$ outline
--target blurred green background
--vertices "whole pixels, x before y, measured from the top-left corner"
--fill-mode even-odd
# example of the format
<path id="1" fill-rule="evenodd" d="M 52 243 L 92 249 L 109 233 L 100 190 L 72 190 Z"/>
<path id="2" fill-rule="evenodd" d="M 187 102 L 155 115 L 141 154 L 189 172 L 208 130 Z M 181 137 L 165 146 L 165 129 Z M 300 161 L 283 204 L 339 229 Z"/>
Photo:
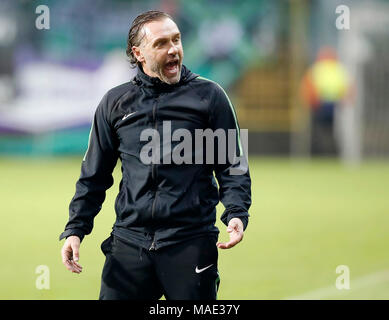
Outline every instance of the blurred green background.
<path id="1" fill-rule="evenodd" d="M 62 264 L 60 254 L 63 243 L 57 240 L 68 219 L 68 209 L 80 171 L 82 157 L 87 147 L 91 119 L 99 101 L 107 90 L 131 79 L 134 74 L 125 55 L 127 33 L 133 19 L 144 10 L 158 9 L 172 15 L 183 35 L 184 63 L 194 72 L 220 83 L 228 93 L 235 106 L 241 128 L 249 129 L 248 153 L 252 183 L 252 202 L 249 225 L 243 241 L 235 248 L 220 252 L 219 269 L 221 277 L 218 299 L 389 299 L 389 258 L 386 247 L 389 242 L 389 90 L 389 1 L 337 0 L 249 0 L 241 1 L 203 0 L 199 1 L 179 0 L 130 1 L 120 0 L 49 0 L 44 3 L 50 11 L 50 29 L 38 29 L 37 24 L 39 0 L 3 0 L 0 4 L 0 239 L 0 299 L 97 299 L 104 260 L 99 244 L 109 236 L 115 219 L 114 204 L 120 180 L 120 163 L 114 171 L 115 185 L 109 189 L 102 210 L 96 217 L 93 232 L 82 241 L 80 261 L 85 270 L 79 275 L 70 273 Z M 350 290 L 336 290 L 336 268 L 341 265 L 349 266 L 350 274 Z M 40 275 L 36 268 L 42 265 L 49 267 L 50 288 L 39 290 L 35 284 Z M 221 241 L 227 240 L 226 227 L 218 221 Z M 224 207 L 218 205 L 218 220 Z"/>

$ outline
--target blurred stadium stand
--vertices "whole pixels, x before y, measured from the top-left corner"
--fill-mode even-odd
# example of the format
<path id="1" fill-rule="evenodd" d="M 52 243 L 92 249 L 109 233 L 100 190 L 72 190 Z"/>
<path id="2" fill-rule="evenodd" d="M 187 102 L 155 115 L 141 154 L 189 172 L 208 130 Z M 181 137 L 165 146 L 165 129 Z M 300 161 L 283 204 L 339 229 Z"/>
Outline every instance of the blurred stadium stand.
<path id="1" fill-rule="evenodd" d="M 370 19 L 366 30 L 352 25 L 350 30 L 337 30 L 335 8 L 342 3 L 351 7 L 352 22 L 357 24 L 353 14 L 364 9 L 364 1 L 311 0 L 272 1 L 268 0 L 225 1 L 219 0 L 180 1 L 168 0 L 150 1 L 100 0 L 68 1 L 52 0 L 44 1 L 50 9 L 50 30 L 35 29 L 36 7 L 42 3 L 27 0 L 21 1 L 3 0 L 0 5 L 0 132 L 0 154 L 82 154 L 86 148 L 90 124 L 95 109 L 102 96 L 109 88 L 129 80 L 134 74 L 125 56 L 126 38 L 130 24 L 137 15 L 145 10 L 158 9 L 168 12 L 173 16 L 182 32 L 185 57 L 184 63 L 193 71 L 218 82 L 227 90 L 236 107 L 241 127 L 249 129 L 249 154 L 280 154 L 298 156 L 332 153 L 311 146 L 317 143 L 309 110 L 302 107 L 298 88 L 305 71 L 313 62 L 320 47 L 327 45 L 336 48 L 355 81 L 356 98 L 348 103 L 353 111 L 339 111 L 336 137 L 339 149 L 334 153 L 358 159 L 363 156 L 389 156 L 389 137 L 386 80 L 388 73 L 389 40 L 385 19 Z M 345 43 L 351 43 L 349 37 L 364 37 L 370 49 L 362 63 L 350 65 L 350 52 L 355 51 L 355 47 L 345 48 Z M 385 18 L 389 16 L 388 1 L 371 1 L 368 8 L 377 8 Z M 361 111 L 364 116 L 355 117 Z M 352 116 L 354 120 L 343 120 Z"/>

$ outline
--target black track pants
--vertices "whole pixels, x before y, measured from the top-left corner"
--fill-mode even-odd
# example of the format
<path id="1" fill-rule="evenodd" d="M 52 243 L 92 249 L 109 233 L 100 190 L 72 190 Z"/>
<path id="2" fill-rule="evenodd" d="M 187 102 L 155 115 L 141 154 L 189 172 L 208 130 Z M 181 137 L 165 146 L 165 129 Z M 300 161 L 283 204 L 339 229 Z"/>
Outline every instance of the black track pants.
<path id="1" fill-rule="evenodd" d="M 112 235 L 102 243 L 101 248 L 106 257 L 102 275 L 100 295 L 99 299 L 104 300 L 134 299 L 151 300 L 159 299 L 164 295 L 166 299 L 179 300 L 216 300 L 220 280 L 217 267 L 218 254 L 215 237 L 209 236 L 204 236 L 188 240 L 184 242 L 159 249 L 155 251 L 149 251 L 129 243 L 113 235 Z"/>

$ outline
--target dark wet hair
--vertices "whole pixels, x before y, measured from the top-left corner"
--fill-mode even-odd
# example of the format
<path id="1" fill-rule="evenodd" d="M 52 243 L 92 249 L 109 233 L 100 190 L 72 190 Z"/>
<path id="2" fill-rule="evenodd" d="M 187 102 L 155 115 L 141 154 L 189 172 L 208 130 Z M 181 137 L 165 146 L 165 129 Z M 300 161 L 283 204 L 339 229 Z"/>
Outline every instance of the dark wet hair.
<path id="1" fill-rule="evenodd" d="M 136 67 L 139 63 L 132 51 L 132 46 L 139 46 L 144 36 L 144 32 L 142 35 L 142 29 L 144 25 L 150 22 L 155 21 L 161 20 L 167 18 L 173 20 L 171 16 L 164 12 L 154 10 L 152 11 L 148 11 L 141 14 L 136 17 L 133 22 L 128 33 L 127 44 L 126 55 L 130 58 L 130 62 L 132 67 Z"/>

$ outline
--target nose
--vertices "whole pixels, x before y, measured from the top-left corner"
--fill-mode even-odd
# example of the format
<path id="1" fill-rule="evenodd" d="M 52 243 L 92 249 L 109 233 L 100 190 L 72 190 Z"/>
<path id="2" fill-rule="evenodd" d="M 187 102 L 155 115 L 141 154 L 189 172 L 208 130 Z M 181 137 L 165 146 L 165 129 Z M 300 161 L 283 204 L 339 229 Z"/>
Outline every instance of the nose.
<path id="1" fill-rule="evenodd" d="M 176 55 L 178 52 L 178 50 L 176 46 L 172 43 L 168 51 L 168 54 L 171 55 Z"/>

